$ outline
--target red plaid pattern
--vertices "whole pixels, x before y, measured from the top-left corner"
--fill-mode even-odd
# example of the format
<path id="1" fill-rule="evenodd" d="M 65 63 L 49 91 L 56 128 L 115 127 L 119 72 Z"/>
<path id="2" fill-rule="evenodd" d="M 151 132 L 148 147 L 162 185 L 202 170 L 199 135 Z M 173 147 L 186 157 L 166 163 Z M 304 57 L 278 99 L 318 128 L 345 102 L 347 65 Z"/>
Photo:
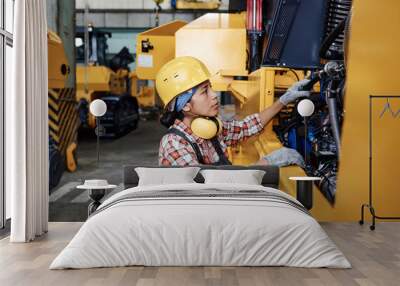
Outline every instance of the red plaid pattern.
<path id="1" fill-rule="evenodd" d="M 191 145 L 186 140 L 175 134 L 165 134 L 160 142 L 159 153 L 159 165 L 178 165 L 180 166 L 195 165 L 199 164 L 196 154 Z M 221 133 L 218 137 L 222 149 L 228 158 L 227 147 L 229 146 L 233 146 L 246 139 L 261 132 L 264 126 L 262 124 L 258 113 L 247 116 L 247 117 L 242 120 L 223 121 L 223 129 Z M 199 137 L 194 134 L 189 127 L 185 125 L 182 121 L 176 119 L 172 127 L 184 132 L 191 141 L 197 143 L 202 154 L 205 164 L 210 164 L 218 162 L 219 157 L 212 144 L 211 140 L 206 140 Z"/>

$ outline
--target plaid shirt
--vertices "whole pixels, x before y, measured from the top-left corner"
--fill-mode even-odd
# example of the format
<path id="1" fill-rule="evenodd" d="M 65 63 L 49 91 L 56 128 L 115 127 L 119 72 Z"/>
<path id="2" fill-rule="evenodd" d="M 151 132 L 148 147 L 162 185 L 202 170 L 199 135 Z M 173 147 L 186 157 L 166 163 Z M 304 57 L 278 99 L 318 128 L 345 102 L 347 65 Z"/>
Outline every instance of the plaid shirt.
<path id="1" fill-rule="evenodd" d="M 175 134 L 165 134 L 160 142 L 159 153 L 159 165 L 177 165 L 182 166 L 199 164 L 196 154 L 191 145 L 183 138 Z M 236 145 L 240 142 L 248 138 L 261 132 L 264 126 L 262 124 L 258 113 L 247 116 L 247 117 L 242 120 L 223 121 L 223 131 L 219 134 L 218 139 L 227 158 L 228 156 L 227 147 Z M 210 140 L 203 139 L 195 135 L 189 127 L 180 120 L 176 119 L 174 123 L 170 128 L 175 128 L 182 132 L 184 132 L 190 140 L 198 145 L 203 157 L 204 163 L 209 164 L 215 163 L 219 161 L 219 157 Z"/>

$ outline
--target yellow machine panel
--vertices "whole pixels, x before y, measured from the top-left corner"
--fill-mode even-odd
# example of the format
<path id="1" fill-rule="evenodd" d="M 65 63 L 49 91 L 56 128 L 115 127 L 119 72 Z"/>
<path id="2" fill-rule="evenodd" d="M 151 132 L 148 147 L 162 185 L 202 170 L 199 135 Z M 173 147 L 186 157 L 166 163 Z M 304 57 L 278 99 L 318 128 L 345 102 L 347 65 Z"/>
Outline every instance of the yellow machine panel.
<path id="1" fill-rule="evenodd" d="M 63 44 L 61 38 L 55 33 L 49 30 L 47 35 L 48 43 L 48 73 L 49 87 L 54 88 L 62 88 L 65 86 L 65 82 L 66 78 L 70 71 L 67 59 L 65 55 L 64 50 Z"/>
<path id="2" fill-rule="evenodd" d="M 58 146 L 60 153 L 66 156 L 67 148 L 72 144 L 76 145 L 78 124 L 78 117 L 74 89 L 68 88 L 57 89 L 49 89 L 49 96 L 48 100 L 49 106 L 49 135 L 54 139 Z M 69 171 L 76 171 L 76 165 L 75 168 L 68 168 Z M 75 162 L 66 162 L 71 165 L 76 164 Z"/>
<path id="3" fill-rule="evenodd" d="M 149 30 L 139 34 L 137 38 L 136 47 L 137 54 L 136 59 L 136 74 L 139 79 L 145 79 L 154 80 L 157 72 L 165 63 L 175 57 L 175 32 L 187 24 L 186 22 L 178 20 Z"/>
<path id="4" fill-rule="evenodd" d="M 86 67 L 81 65 L 76 65 L 76 97 L 77 101 L 83 99 L 87 101 L 85 102 L 90 102 L 95 99 L 103 93 L 111 91 L 111 83 L 114 83 L 115 88 L 117 88 L 118 82 L 114 82 L 116 81 L 114 72 L 107 67 L 103 66 L 90 66 Z M 95 126 L 95 119 L 92 114 L 88 114 L 87 122 L 89 127 L 94 128 Z"/>
<path id="5" fill-rule="evenodd" d="M 228 89 L 236 97 L 236 113 L 238 118 L 243 118 L 247 115 L 262 111 L 273 103 L 278 93 L 282 93 L 296 81 L 304 78 L 304 73 L 300 71 L 289 70 L 284 68 L 262 68 L 249 75 L 248 80 L 239 81 L 237 80 L 231 82 Z M 230 158 L 234 165 L 250 165 L 256 163 L 262 156 L 282 147 L 282 143 L 280 142 L 272 128 L 274 123 L 272 122 L 266 126 L 261 134 L 231 149 Z M 290 166 L 281 168 L 280 185 L 280 189 L 294 196 L 296 188 L 295 183 L 287 178 L 291 176 L 304 176 L 305 174 L 301 168 L 296 166 Z M 314 192 L 319 192 L 315 186 Z"/>
<path id="6" fill-rule="evenodd" d="M 76 70 L 76 86 L 79 91 L 95 91 L 99 90 L 104 91 L 110 91 L 110 84 L 112 71 L 108 68 L 104 66 L 88 66 L 88 67 L 77 65 Z M 78 101 L 79 100 L 82 95 L 78 97 Z"/>
<path id="7" fill-rule="evenodd" d="M 247 54 L 246 29 L 246 21 L 245 14 L 224 14 L 210 13 L 198 18 L 176 32 L 176 42 L 175 46 L 176 52 L 176 57 L 181 56 L 193 56 L 204 62 L 213 74 L 219 73 L 225 76 L 246 76 L 248 73 L 246 67 Z"/>
<path id="8" fill-rule="evenodd" d="M 176 9 L 216 9 L 220 7 L 221 3 L 221 1 L 217 0 L 204 1 L 188 0 L 177 0 L 176 3 Z"/>
<path id="9" fill-rule="evenodd" d="M 345 101 L 346 114 L 343 128 L 342 147 L 338 180 L 336 204 L 334 208 L 325 205 L 321 198 L 316 198 L 316 203 L 321 206 L 317 213 L 323 220 L 354 220 L 360 218 L 360 205 L 368 202 L 369 178 L 369 95 L 379 96 L 400 95 L 400 82 L 396 70 L 400 64 L 400 60 L 397 56 L 400 41 L 397 36 L 400 25 L 400 2 L 395 0 L 387 0 L 384 5 L 377 5 L 375 1 L 369 0 L 354 0 L 348 51 L 346 58 L 347 78 Z M 373 197 L 377 215 L 382 216 L 400 216 L 400 194 L 398 184 L 400 151 L 398 147 L 400 142 L 400 120 L 388 112 L 380 119 L 380 115 L 387 100 L 383 98 L 372 101 L 372 109 L 373 151 L 372 155 L 373 175 Z M 391 107 L 395 114 L 399 109 L 399 99 L 390 99 Z M 369 21 L 373 16 L 374 22 Z"/>
<path id="10" fill-rule="evenodd" d="M 120 95 L 126 92 L 127 90 L 127 83 L 126 79 L 130 76 L 128 71 L 123 69 L 119 69 L 116 73 L 111 73 L 110 78 L 110 91 L 111 93 Z"/>
<path id="11" fill-rule="evenodd" d="M 150 86 L 139 86 L 138 83 L 138 79 L 135 71 L 133 71 L 129 74 L 131 86 L 130 91 L 131 89 L 131 95 L 136 97 L 141 108 L 150 108 L 155 106 L 156 104 L 155 91 L 154 87 Z"/>
<path id="12" fill-rule="evenodd" d="M 69 64 L 66 57 L 62 40 L 58 35 L 51 31 L 48 31 L 48 102 L 49 124 L 49 135 L 55 144 L 62 157 L 66 159 L 66 166 L 69 171 L 75 171 L 77 166 L 74 154 L 77 144 L 78 117 L 75 90 L 72 88 L 66 88 L 65 84 L 70 71 Z"/>

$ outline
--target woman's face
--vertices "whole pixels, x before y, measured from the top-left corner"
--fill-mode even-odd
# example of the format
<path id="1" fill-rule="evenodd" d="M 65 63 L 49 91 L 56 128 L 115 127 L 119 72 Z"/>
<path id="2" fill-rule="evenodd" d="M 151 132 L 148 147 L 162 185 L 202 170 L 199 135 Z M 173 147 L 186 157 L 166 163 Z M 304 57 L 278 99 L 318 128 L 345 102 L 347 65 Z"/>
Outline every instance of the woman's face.
<path id="1" fill-rule="evenodd" d="M 195 93 L 190 100 L 183 109 L 184 111 L 188 112 L 188 111 L 196 115 L 212 117 L 217 116 L 219 110 L 218 101 L 216 93 L 212 90 L 209 81 L 204 83 L 200 84 L 198 88 Z"/>

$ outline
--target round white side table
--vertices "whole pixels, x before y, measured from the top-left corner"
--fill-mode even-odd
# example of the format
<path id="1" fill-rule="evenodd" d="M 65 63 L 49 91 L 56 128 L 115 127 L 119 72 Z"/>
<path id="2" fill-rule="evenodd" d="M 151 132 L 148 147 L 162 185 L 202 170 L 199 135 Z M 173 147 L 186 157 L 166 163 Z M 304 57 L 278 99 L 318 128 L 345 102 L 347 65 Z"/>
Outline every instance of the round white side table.
<path id="1" fill-rule="evenodd" d="M 116 188 L 116 185 L 112 185 L 110 184 L 105 180 L 85 180 L 85 183 L 76 187 L 77 189 L 81 189 L 88 190 L 88 195 L 92 202 L 89 204 L 88 209 L 88 216 L 90 216 L 99 207 L 101 203 L 100 201 L 104 196 L 106 192 L 106 190 Z"/>

